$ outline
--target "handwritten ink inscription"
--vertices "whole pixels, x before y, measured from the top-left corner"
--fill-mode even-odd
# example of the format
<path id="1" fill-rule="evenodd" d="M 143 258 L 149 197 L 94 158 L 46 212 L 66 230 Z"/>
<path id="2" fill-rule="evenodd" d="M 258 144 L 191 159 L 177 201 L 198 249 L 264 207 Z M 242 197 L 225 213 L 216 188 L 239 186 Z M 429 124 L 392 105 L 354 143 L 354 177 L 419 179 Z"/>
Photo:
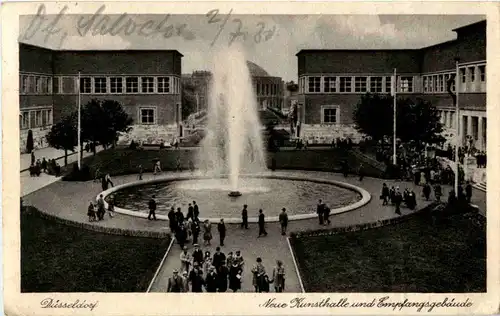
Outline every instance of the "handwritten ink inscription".
<path id="1" fill-rule="evenodd" d="M 107 6 L 101 5 L 93 15 L 82 15 L 76 18 L 75 26 L 78 35 L 84 37 L 89 35 L 114 36 L 120 35 L 131 36 L 139 36 L 153 39 L 161 36 L 166 39 L 173 37 L 180 37 L 189 41 L 194 40 L 196 36 L 187 23 L 173 23 L 171 14 L 167 14 L 159 21 L 151 19 L 144 21 L 136 21 L 134 17 L 124 13 L 117 18 L 104 14 Z M 218 26 L 216 33 L 209 46 L 213 46 L 218 40 L 221 34 L 225 29 L 230 27 L 228 46 L 232 45 L 235 41 L 243 41 L 252 40 L 257 44 L 269 41 L 275 36 L 277 29 L 276 25 L 270 27 L 264 22 L 260 22 L 253 26 L 245 26 L 243 21 L 238 18 L 231 19 L 233 8 L 224 16 L 219 13 L 219 9 L 214 9 L 204 14 L 209 25 L 213 24 Z M 38 8 L 36 15 L 31 19 L 27 28 L 21 36 L 21 40 L 30 40 L 36 35 L 42 33 L 45 45 L 53 37 L 59 36 L 59 48 L 63 45 L 68 36 L 68 30 L 63 29 L 61 21 L 68 10 L 68 6 L 64 6 L 55 17 L 47 14 L 45 5 L 41 4 Z"/>
<path id="2" fill-rule="evenodd" d="M 231 46 L 236 40 L 240 40 L 245 41 L 252 35 L 254 42 L 258 44 L 259 43 L 268 41 L 274 37 L 276 33 L 276 24 L 272 28 L 268 28 L 265 22 L 259 22 L 254 28 L 250 28 L 250 31 L 244 27 L 244 24 L 242 20 L 237 18 L 233 18 L 232 22 L 235 26 L 232 32 L 229 33 L 229 40 L 228 45 Z M 219 9 L 214 9 L 209 11 L 206 15 L 208 20 L 208 24 L 218 24 L 219 26 L 218 31 L 213 40 L 210 46 L 213 46 L 217 41 L 220 35 L 225 28 L 229 19 L 230 19 L 233 10 L 232 9 L 226 14 L 224 18 L 219 18 Z"/>

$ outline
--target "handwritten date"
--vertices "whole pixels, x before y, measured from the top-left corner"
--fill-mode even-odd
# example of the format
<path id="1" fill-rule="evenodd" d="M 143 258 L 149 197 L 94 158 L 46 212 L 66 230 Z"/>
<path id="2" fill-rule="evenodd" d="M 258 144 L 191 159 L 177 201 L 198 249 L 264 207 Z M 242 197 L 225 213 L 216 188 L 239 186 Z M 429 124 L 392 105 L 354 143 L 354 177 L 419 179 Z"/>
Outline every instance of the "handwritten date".
<path id="1" fill-rule="evenodd" d="M 229 33 L 229 37 L 228 46 L 231 46 L 236 40 L 247 41 L 251 37 L 253 40 L 257 44 L 271 40 L 276 35 L 276 25 L 270 28 L 268 28 L 265 22 L 258 22 L 254 28 L 245 28 L 243 21 L 239 18 L 235 18 L 230 21 L 235 25 L 232 32 Z M 217 41 L 221 34 L 224 30 L 231 16 L 233 9 L 230 10 L 224 17 L 220 17 L 219 10 L 214 8 L 205 14 L 208 20 L 208 24 L 218 24 L 219 28 L 211 44 L 212 47 Z"/>

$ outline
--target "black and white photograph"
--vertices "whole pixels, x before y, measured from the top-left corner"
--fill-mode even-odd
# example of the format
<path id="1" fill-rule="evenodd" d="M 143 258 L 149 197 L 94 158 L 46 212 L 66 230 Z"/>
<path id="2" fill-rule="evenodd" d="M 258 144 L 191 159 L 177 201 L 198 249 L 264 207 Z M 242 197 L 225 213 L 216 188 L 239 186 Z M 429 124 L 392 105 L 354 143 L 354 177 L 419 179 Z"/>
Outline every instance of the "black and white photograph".
<path id="1" fill-rule="evenodd" d="M 498 259 L 489 259 L 499 251 L 489 249 L 498 241 L 498 218 L 487 216 L 487 195 L 496 200 L 495 175 L 488 164 L 497 156 L 498 138 L 492 136 L 499 116 L 492 117 L 488 80 L 493 80 L 491 45 L 498 45 L 498 4 L 478 3 L 479 7 L 464 10 L 391 13 L 388 4 L 378 10 L 346 13 L 324 3 L 324 12 L 307 3 L 292 14 L 286 3 L 241 2 L 186 2 L 182 10 L 174 3 L 105 3 L 87 1 L 80 3 L 27 3 L 13 20 L 15 34 L 3 39 L 3 189 L 16 183 L 8 192 L 9 208 L 4 207 L 4 262 L 8 256 L 5 245 L 15 233 L 15 271 L 9 263 L 9 284 L 16 272 L 16 300 L 33 293 L 38 298 L 33 304 L 34 314 L 109 313 L 105 308 L 132 306 L 135 296 L 104 304 L 109 293 L 141 293 L 142 299 L 179 301 L 179 313 L 210 296 L 217 308 L 206 305 L 197 312 L 233 315 L 247 293 L 249 302 L 240 306 L 240 316 L 255 308 L 256 313 L 354 313 L 373 308 L 373 313 L 471 313 L 485 309 L 491 316 L 498 301 Z M 165 302 L 146 310 L 165 311 Z M 21 311 L 17 304 L 10 305 L 11 312 Z M 251 5 L 263 7 L 253 13 Z M 406 298 L 406 293 L 423 294 Z"/>

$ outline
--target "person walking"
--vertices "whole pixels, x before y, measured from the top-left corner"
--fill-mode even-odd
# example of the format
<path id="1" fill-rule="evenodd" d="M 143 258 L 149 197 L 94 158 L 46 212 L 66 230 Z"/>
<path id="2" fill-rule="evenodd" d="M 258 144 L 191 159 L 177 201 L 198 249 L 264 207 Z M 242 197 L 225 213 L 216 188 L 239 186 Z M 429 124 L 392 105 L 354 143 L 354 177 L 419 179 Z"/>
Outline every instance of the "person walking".
<path id="1" fill-rule="evenodd" d="M 210 224 L 209 220 L 205 220 L 204 225 L 204 237 L 203 235 L 204 241 L 204 245 L 206 246 L 210 246 L 211 244 L 212 235 L 211 230 L 211 222 Z"/>
<path id="2" fill-rule="evenodd" d="M 180 226 L 180 224 L 184 223 L 184 219 L 185 219 L 183 212 L 182 212 L 180 207 L 178 207 L 177 210 L 176 215 L 175 213 L 177 222 Z"/>
<path id="3" fill-rule="evenodd" d="M 190 255 L 187 250 L 187 246 L 186 248 L 184 245 L 183 250 L 180 255 L 181 267 L 181 271 L 185 271 L 189 272 L 190 265 L 192 261 L 192 259 Z"/>
<path id="4" fill-rule="evenodd" d="M 330 225 L 331 223 L 331 221 L 329 219 L 330 213 L 331 211 L 329 207 L 325 204 L 324 207 L 324 211 L 323 209 L 324 215 L 324 222 L 326 226 L 326 224 Z"/>
<path id="5" fill-rule="evenodd" d="M 91 202 L 90 201 L 88 208 L 88 212 L 87 214 L 89 218 L 89 222 L 97 221 L 96 220 L 96 214 L 94 204 Z"/>
<path id="6" fill-rule="evenodd" d="M 403 200 L 403 198 L 401 192 L 399 191 L 399 187 L 396 187 L 395 195 L 394 195 L 395 213 L 399 215 L 401 215 L 401 213 L 400 206 Z"/>
<path id="7" fill-rule="evenodd" d="M 285 283 L 285 270 L 283 264 L 281 260 L 276 260 L 276 265 L 273 270 L 273 274 L 272 278 L 276 292 L 282 292 L 284 291 Z"/>
<path id="8" fill-rule="evenodd" d="M 219 270 L 223 263 L 225 264 L 226 262 L 226 257 L 224 253 L 222 252 L 220 247 L 216 247 L 216 251 L 213 256 L 212 264 L 216 269 L 217 272 L 219 272 Z"/>
<path id="9" fill-rule="evenodd" d="M 193 214 L 194 218 L 199 218 L 199 208 L 196 202 L 197 201 L 193 201 Z"/>
<path id="10" fill-rule="evenodd" d="M 241 289 L 241 285 L 242 271 L 236 261 L 233 261 L 229 269 L 229 288 L 234 292 L 236 292 Z"/>
<path id="11" fill-rule="evenodd" d="M 143 180 L 143 168 L 141 164 L 138 166 L 139 171 L 138 174 L 138 180 Z"/>
<path id="12" fill-rule="evenodd" d="M 286 234 L 288 222 L 288 216 L 284 207 L 282 210 L 282 211 L 279 216 L 279 220 L 281 228 L 281 235 L 285 236 Z"/>
<path id="13" fill-rule="evenodd" d="M 176 233 L 178 224 L 177 225 L 176 215 L 175 211 L 173 206 L 172 206 L 168 214 L 169 225 L 171 233 L 174 234 Z"/>
<path id="14" fill-rule="evenodd" d="M 266 273 L 265 268 L 262 263 L 262 260 L 259 256 L 256 260 L 256 265 L 252 268 L 253 282 L 252 282 L 255 289 L 255 292 L 261 292 L 262 285 L 263 281 L 263 278 Z"/>
<path id="15" fill-rule="evenodd" d="M 364 174 L 363 164 L 361 163 L 358 168 L 358 173 L 360 183 L 362 180 L 363 182 Z"/>
<path id="16" fill-rule="evenodd" d="M 108 186 L 111 185 L 111 187 L 114 187 L 114 185 L 112 181 L 109 173 L 107 174 L 106 174 L 105 178 L 106 178 L 105 180 Z"/>
<path id="17" fill-rule="evenodd" d="M 429 200 L 431 192 L 431 187 L 429 183 L 425 183 L 423 186 L 422 192 L 424 197 L 426 200 L 427 201 Z"/>
<path id="18" fill-rule="evenodd" d="M 243 207 L 242 214 L 242 219 L 241 228 L 248 229 L 248 212 L 246 203 Z"/>
<path id="19" fill-rule="evenodd" d="M 217 226 L 219 234 L 220 246 L 223 247 L 224 245 L 224 240 L 226 236 L 226 227 L 224 221 L 224 219 L 221 219 Z"/>
<path id="20" fill-rule="evenodd" d="M 204 255 L 202 250 L 200 249 L 198 244 L 194 244 L 194 250 L 192 254 L 193 266 L 195 263 L 199 265 L 197 266 L 202 266 L 204 259 Z"/>
<path id="21" fill-rule="evenodd" d="M 381 205 L 388 205 L 389 198 L 390 196 L 390 192 L 388 187 L 386 183 L 383 183 L 382 191 L 381 193 L 381 197 L 379 197 L 383 200 L 383 204 Z"/>
<path id="22" fill-rule="evenodd" d="M 217 291 L 218 279 L 216 271 L 216 268 L 212 266 L 213 267 L 210 267 L 208 275 L 206 276 L 205 283 L 206 292 L 213 293 Z"/>
<path id="23" fill-rule="evenodd" d="M 193 263 L 193 268 L 189 274 L 189 281 L 191 284 L 191 289 L 193 293 L 199 293 L 203 292 L 203 287 L 204 283 L 203 274 L 202 270 L 200 269 L 200 265 L 196 262 Z"/>
<path id="24" fill-rule="evenodd" d="M 262 235 L 267 236 L 268 234 L 266 230 L 265 229 L 265 216 L 263 213 L 262 209 L 259 209 L 258 223 L 259 227 L 259 233 L 258 237 L 261 237 Z"/>
<path id="25" fill-rule="evenodd" d="M 182 274 L 181 278 L 182 280 L 182 292 L 189 292 L 189 284 L 188 271 L 183 271 Z"/>
<path id="26" fill-rule="evenodd" d="M 317 211 L 319 222 L 320 225 L 324 225 L 324 213 L 323 215 L 324 209 L 324 205 L 321 199 L 320 199 L 318 204 L 317 207 Z"/>
<path id="27" fill-rule="evenodd" d="M 149 210 L 148 220 L 153 220 L 151 219 L 157 220 L 155 213 L 156 209 L 156 206 L 155 195 L 153 195 L 148 204 Z"/>
<path id="28" fill-rule="evenodd" d="M 191 223 L 191 230 L 193 238 L 192 243 L 194 244 L 192 245 L 198 244 L 198 240 L 201 228 L 200 227 L 200 223 L 197 217 Z"/>
<path id="29" fill-rule="evenodd" d="M 228 288 L 228 282 L 229 270 L 226 265 L 226 261 L 222 262 L 220 267 L 217 272 L 217 284 L 218 292 L 226 292 Z"/>
<path id="30" fill-rule="evenodd" d="M 104 203 L 103 194 L 100 194 L 99 198 L 97 201 L 98 210 L 97 211 L 97 216 L 99 221 L 102 220 L 103 220 L 105 212 L 105 207 Z"/>
<path id="31" fill-rule="evenodd" d="M 241 254 L 241 251 L 239 250 L 237 250 L 235 255 L 233 259 L 233 262 L 236 262 L 241 271 L 243 272 L 244 264 L 244 260 Z"/>
<path id="32" fill-rule="evenodd" d="M 115 203 L 113 198 L 111 198 L 108 203 L 108 213 L 111 219 L 112 218 L 113 218 L 115 214 L 114 210 L 115 206 L 114 205 Z"/>
<path id="33" fill-rule="evenodd" d="M 177 293 L 182 291 L 183 285 L 181 277 L 178 275 L 178 271 L 176 270 L 173 271 L 173 276 L 168 279 L 167 292 L 172 292 Z"/>
<path id="34" fill-rule="evenodd" d="M 194 208 L 191 204 L 190 202 L 188 205 L 188 212 L 186 218 L 187 219 L 189 220 L 190 218 L 194 218 Z"/>

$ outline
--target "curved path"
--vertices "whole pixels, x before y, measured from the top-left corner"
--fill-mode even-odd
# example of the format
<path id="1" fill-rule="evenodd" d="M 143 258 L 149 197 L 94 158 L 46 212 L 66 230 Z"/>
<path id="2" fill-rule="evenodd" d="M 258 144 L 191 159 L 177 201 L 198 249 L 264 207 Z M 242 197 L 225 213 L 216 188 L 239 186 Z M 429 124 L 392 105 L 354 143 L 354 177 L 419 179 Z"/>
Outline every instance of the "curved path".
<path id="1" fill-rule="evenodd" d="M 226 254 L 230 251 L 240 250 L 246 262 L 246 268 L 243 281 L 243 291 L 252 291 L 251 276 L 249 272 L 257 257 L 262 257 L 265 266 L 270 273 L 276 259 L 281 259 L 284 263 L 287 271 L 286 292 L 300 292 L 300 286 L 286 238 L 280 235 L 278 223 L 271 223 L 267 224 L 268 237 L 257 238 L 258 231 L 256 224 L 251 223 L 248 230 L 241 230 L 238 225 L 227 224 L 227 236 L 223 250 Z M 68 220 L 78 222 L 87 222 L 87 206 L 101 190 L 100 183 L 88 182 L 67 182 L 57 181 L 37 191 L 23 197 L 24 205 L 32 205 L 44 212 Z M 371 201 L 361 208 L 344 213 L 331 216 L 332 226 L 337 227 L 373 222 L 391 218 L 397 216 L 392 206 L 383 206 L 378 198 L 382 183 L 386 182 L 389 186 L 397 185 L 402 189 L 407 187 L 416 190 L 418 201 L 418 209 L 428 204 L 421 197 L 421 188 L 411 183 L 370 178 L 365 178 L 361 183 L 357 177 L 344 178 L 342 175 L 326 172 L 298 171 L 275 171 L 275 176 L 300 175 L 306 178 L 322 178 L 346 182 L 364 188 L 372 195 Z M 108 227 L 139 231 L 168 233 L 168 221 L 150 221 L 119 214 L 111 220 L 106 216 L 104 221 L 92 224 L 104 228 Z M 168 278 L 171 274 L 172 270 L 180 268 L 180 250 L 178 245 L 174 244 L 158 274 L 152 287 L 152 292 L 165 292 Z M 289 222 L 289 231 L 295 231 L 321 228 L 316 219 Z M 113 178 L 115 186 L 137 180 L 136 174 Z M 485 197 L 475 193 L 473 197 L 473 203 L 480 205 L 485 205 Z M 278 213 L 282 206 L 277 203 L 276 210 L 268 209 L 264 210 L 267 216 L 272 216 Z M 214 226 L 215 231 L 211 251 L 218 245 L 218 236 Z M 443 196 L 447 196 L 450 186 L 445 186 Z M 153 174 L 145 174 L 144 179 L 153 178 Z M 403 215 L 410 214 L 409 210 L 402 208 Z M 189 175 L 189 173 L 176 173 L 180 177 Z M 258 210 L 252 210 L 250 205 L 250 215 Z M 202 214 L 204 206 L 199 206 Z M 282 201 L 285 206 L 287 201 Z"/>

